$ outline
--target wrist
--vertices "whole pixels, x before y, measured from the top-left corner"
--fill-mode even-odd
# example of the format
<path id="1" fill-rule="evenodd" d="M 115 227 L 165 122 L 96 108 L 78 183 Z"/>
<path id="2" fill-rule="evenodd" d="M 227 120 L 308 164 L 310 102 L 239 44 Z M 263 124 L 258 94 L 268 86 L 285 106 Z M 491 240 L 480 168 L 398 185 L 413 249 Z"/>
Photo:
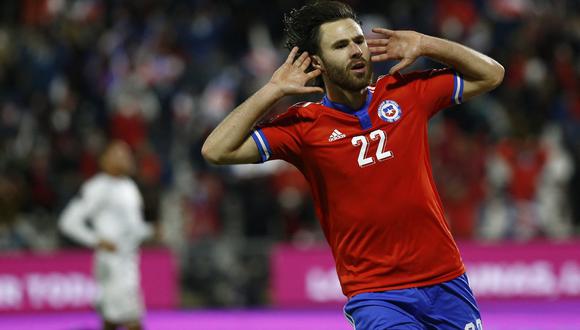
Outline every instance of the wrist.
<path id="1" fill-rule="evenodd" d="M 284 97 L 285 95 L 284 89 L 277 83 L 270 81 L 265 85 L 262 89 L 266 95 L 269 95 L 277 99 Z"/>
<path id="2" fill-rule="evenodd" d="M 434 44 L 435 38 L 431 36 L 419 33 L 419 47 L 421 56 L 425 56 L 429 57 L 433 56 L 435 52 L 434 49 Z"/>

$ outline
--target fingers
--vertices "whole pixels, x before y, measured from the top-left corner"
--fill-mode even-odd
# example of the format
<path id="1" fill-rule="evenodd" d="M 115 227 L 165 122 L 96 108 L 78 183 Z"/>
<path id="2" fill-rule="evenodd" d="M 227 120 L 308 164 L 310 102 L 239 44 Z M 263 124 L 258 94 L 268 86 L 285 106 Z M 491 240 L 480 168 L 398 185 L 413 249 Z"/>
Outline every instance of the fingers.
<path id="1" fill-rule="evenodd" d="M 298 67 L 304 71 L 308 68 L 312 60 L 311 59 L 309 55 L 306 51 L 301 54 L 298 58 L 296 58 L 297 52 L 298 54 L 299 48 L 296 46 L 291 49 L 291 50 L 285 62 L 285 64 L 297 66 Z"/>
<path id="2" fill-rule="evenodd" d="M 369 51 L 372 53 L 386 53 L 387 51 L 387 47 L 369 47 Z"/>
<path id="3" fill-rule="evenodd" d="M 380 62 L 384 61 L 400 59 L 400 58 L 393 56 L 388 53 L 379 53 L 381 54 L 371 56 L 371 61 L 374 62 Z"/>
<path id="4" fill-rule="evenodd" d="M 379 28 L 373 28 L 372 31 L 376 33 L 380 34 L 386 37 L 387 38 L 371 38 L 367 39 L 367 44 L 370 46 L 386 46 L 389 42 L 391 37 L 394 35 L 395 31 L 387 29 Z"/>
<path id="5" fill-rule="evenodd" d="M 301 93 L 324 93 L 324 90 L 320 87 L 308 86 L 304 86 L 301 91 Z M 320 69 L 316 69 L 307 73 L 306 74 L 308 81 L 309 81 L 315 78 L 321 74 L 321 70 Z"/>
<path id="6" fill-rule="evenodd" d="M 370 46 L 385 46 L 389 43 L 389 39 L 383 39 L 380 38 L 376 39 L 367 39 L 367 45 Z"/>
<path id="7" fill-rule="evenodd" d="M 294 62 L 293 64 L 296 66 L 301 67 L 304 61 L 306 61 L 306 59 L 309 59 L 308 54 L 307 52 L 303 52 Z"/>
<path id="8" fill-rule="evenodd" d="M 384 58 L 387 56 L 385 55 L 373 55 L 375 56 L 371 56 L 371 62 L 378 62 L 385 61 L 388 59 Z"/>
<path id="9" fill-rule="evenodd" d="M 293 47 L 288 56 L 285 62 L 285 63 L 290 64 L 292 64 L 294 61 L 296 55 L 298 51 L 298 47 Z"/>
<path id="10" fill-rule="evenodd" d="M 309 80 L 310 80 L 320 75 L 321 74 L 321 70 L 319 69 L 315 69 L 315 70 L 308 72 L 306 75 L 308 79 Z"/>
<path id="11" fill-rule="evenodd" d="M 300 56 L 294 63 L 294 65 L 298 67 L 304 72 L 309 68 L 312 61 L 312 59 L 307 52 L 303 52 Z M 307 79 L 311 79 L 313 78 L 308 75 L 306 76 L 310 77 Z M 317 73 L 317 74 L 312 77 L 314 77 L 321 73 Z M 309 73 L 311 74 L 315 71 L 313 71 Z"/>
<path id="12" fill-rule="evenodd" d="M 304 87 L 302 91 L 300 92 L 305 93 L 324 93 L 324 90 L 320 87 Z"/>
<path id="13" fill-rule="evenodd" d="M 303 61 L 300 66 L 300 69 L 304 71 L 308 68 L 311 62 L 311 58 L 306 52 L 302 55 L 306 54 L 307 57 Z"/>
<path id="14" fill-rule="evenodd" d="M 390 36 L 394 35 L 395 31 L 389 29 L 381 28 L 372 28 L 372 31 L 375 33 L 381 34 L 386 36 L 388 37 L 392 37 Z"/>
<path id="15" fill-rule="evenodd" d="M 402 60 L 390 69 L 389 74 L 393 75 L 394 74 L 402 69 L 406 68 L 407 67 L 413 63 L 413 60 L 406 58 Z"/>

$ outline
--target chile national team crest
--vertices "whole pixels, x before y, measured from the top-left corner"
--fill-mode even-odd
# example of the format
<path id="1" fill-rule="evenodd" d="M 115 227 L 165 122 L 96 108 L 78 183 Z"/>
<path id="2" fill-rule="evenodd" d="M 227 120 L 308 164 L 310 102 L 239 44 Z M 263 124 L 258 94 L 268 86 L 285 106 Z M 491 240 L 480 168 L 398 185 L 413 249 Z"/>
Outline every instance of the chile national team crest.
<path id="1" fill-rule="evenodd" d="M 384 100 L 378 108 L 378 116 L 383 120 L 392 123 L 398 121 L 402 115 L 402 111 L 399 105 L 395 101 L 391 100 Z"/>

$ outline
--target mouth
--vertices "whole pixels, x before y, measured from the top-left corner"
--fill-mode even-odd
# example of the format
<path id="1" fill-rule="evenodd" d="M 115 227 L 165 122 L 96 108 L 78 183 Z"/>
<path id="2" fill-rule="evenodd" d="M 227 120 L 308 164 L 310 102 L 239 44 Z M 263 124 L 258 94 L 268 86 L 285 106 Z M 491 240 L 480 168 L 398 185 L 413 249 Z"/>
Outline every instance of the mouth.
<path id="1" fill-rule="evenodd" d="M 366 71 L 366 63 L 363 61 L 359 61 L 352 63 L 350 66 L 350 70 L 356 73 L 365 73 Z"/>

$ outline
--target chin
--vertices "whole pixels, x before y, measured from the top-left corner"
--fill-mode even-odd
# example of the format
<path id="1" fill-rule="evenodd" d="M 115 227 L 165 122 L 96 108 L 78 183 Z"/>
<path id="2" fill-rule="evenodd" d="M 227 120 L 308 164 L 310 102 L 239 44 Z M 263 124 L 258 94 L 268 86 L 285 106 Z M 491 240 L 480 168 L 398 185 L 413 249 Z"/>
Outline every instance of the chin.
<path id="1" fill-rule="evenodd" d="M 356 92 L 361 90 L 369 86 L 371 82 L 372 75 L 370 71 L 362 76 L 357 76 L 350 72 L 343 73 L 342 75 L 330 75 L 330 80 L 336 85 L 344 90 L 352 92 Z"/>
<path id="2" fill-rule="evenodd" d="M 371 79 L 366 77 L 362 78 L 352 79 L 350 84 L 351 90 L 356 91 L 363 89 L 369 86 L 371 82 Z"/>
<path id="3" fill-rule="evenodd" d="M 371 72 L 369 72 L 363 76 L 354 76 L 350 79 L 353 85 L 359 85 L 363 86 L 360 88 L 363 88 L 369 85 L 370 85 L 372 76 Z"/>

